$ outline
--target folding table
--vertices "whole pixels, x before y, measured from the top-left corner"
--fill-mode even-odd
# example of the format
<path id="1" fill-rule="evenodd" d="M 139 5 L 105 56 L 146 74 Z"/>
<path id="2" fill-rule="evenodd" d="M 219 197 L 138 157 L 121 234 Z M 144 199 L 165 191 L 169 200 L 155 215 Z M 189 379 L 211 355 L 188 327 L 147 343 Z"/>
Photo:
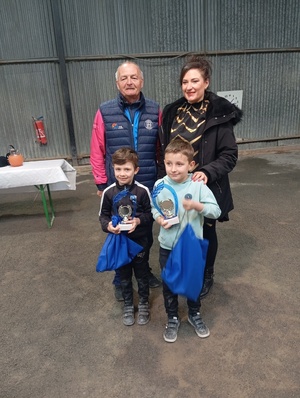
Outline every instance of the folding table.
<path id="1" fill-rule="evenodd" d="M 52 198 L 51 195 L 51 191 L 66 190 L 76 190 L 76 171 L 65 159 L 56 159 L 54 160 L 34 161 L 24 162 L 22 166 L 17 167 L 7 166 L 0 168 L 0 193 L 31 192 L 36 189 L 40 192 L 47 223 L 48 227 L 51 228 L 54 221 L 55 216 Z M 51 216 L 49 213 L 46 195 L 47 191 L 49 205 L 51 212 Z"/>

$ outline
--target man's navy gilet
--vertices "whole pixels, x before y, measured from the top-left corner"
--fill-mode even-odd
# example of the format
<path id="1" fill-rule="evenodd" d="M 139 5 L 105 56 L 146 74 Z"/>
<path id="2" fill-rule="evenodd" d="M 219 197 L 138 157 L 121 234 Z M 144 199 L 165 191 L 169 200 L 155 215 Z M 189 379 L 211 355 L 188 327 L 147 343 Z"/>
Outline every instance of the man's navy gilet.
<path id="1" fill-rule="evenodd" d="M 148 187 L 151 191 L 157 178 L 157 161 L 156 157 L 157 149 L 159 114 L 159 105 L 155 102 L 145 98 L 141 92 L 140 105 L 138 109 L 140 113 L 138 124 L 138 135 L 137 148 L 134 147 L 133 128 L 131 121 L 127 117 L 124 112 L 125 106 L 120 96 L 113 100 L 104 103 L 99 107 L 104 121 L 105 127 L 106 155 L 105 163 L 106 165 L 107 183 L 109 185 L 115 181 L 111 158 L 113 153 L 121 147 L 130 147 L 138 152 L 139 160 L 139 164 L 140 170 L 136 176 L 136 180 Z"/>

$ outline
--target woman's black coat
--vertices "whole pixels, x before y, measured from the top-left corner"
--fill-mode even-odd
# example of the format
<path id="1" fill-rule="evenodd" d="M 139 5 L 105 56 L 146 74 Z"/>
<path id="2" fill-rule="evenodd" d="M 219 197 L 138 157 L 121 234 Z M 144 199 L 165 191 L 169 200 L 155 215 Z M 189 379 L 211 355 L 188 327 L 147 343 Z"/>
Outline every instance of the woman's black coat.
<path id="1" fill-rule="evenodd" d="M 239 108 L 232 104 L 227 100 L 211 92 L 207 91 L 204 98 L 209 100 L 204 131 L 200 141 L 199 156 L 199 166 L 195 171 L 202 171 L 208 176 L 208 186 L 214 194 L 222 212 L 218 220 L 225 221 L 229 219 L 228 214 L 233 208 L 233 203 L 228 174 L 235 167 L 238 157 L 238 150 L 233 130 L 233 126 L 241 120 L 242 112 Z M 170 133 L 172 124 L 178 109 L 187 100 L 183 97 L 178 100 L 166 106 L 163 111 L 162 120 L 162 124 L 160 132 L 160 137 L 163 153 L 170 140 Z M 162 175 L 164 168 L 162 163 L 159 168 Z"/>

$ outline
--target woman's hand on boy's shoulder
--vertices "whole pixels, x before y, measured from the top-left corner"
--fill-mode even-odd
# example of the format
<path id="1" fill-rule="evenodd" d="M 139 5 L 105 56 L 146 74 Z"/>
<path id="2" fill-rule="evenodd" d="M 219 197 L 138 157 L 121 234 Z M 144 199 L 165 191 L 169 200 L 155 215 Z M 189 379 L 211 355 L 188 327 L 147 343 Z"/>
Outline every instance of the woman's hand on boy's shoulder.
<path id="1" fill-rule="evenodd" d="M 203 181 L 204 184 L 207 184 L 208 180 L 208 179 L 207 175 L 204 172 L 200 171 L 196 171 L 198 172 L 194 172 L 192 177 L 192 181 Z"/>

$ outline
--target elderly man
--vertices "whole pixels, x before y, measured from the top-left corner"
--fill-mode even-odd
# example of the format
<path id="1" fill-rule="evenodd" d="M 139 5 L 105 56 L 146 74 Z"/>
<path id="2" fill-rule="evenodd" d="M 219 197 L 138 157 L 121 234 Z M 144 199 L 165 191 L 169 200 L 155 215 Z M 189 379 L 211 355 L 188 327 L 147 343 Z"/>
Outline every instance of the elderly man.
<path id="1" fill-rule="evenodd" d="M 161 112 L 157 103 L 152 100 L 145 98 L 141 91 L 144 81 L 142 72 L 138 65 L 127 60 L 119 66 L 115 75 L 117 88 L 119 92 L 117 98 L 101 104 L 95 116 L 93 126 L 90 151 L 90 161 L 95 183 L 98 189 L 97 195 L 101 197 L 104 189 L 115 181 L 111 158 L 113 153 L 121 147 L 130 147 L 138 153 L 139 159 L 139 171 L 136 177 L 137 181 L 148 187 L 151 192 L 157 177 L 157 167 L 159 155 L 159 140 L 158 131 L 161 119 Z M 153 223 L 149 224 L 149 249 L 147 255 L 149 274 L 149 286 L 153 288 L 160 286 L 160 281 L 153 275 L 149 266 L 149 251 L 153 242 L 152 228 Z M 122 301 L 123 299 L 121 291 L 119 274 L 117 270 L 113 283 L 115 287 L 115 295 L 117 300 Z"/>

